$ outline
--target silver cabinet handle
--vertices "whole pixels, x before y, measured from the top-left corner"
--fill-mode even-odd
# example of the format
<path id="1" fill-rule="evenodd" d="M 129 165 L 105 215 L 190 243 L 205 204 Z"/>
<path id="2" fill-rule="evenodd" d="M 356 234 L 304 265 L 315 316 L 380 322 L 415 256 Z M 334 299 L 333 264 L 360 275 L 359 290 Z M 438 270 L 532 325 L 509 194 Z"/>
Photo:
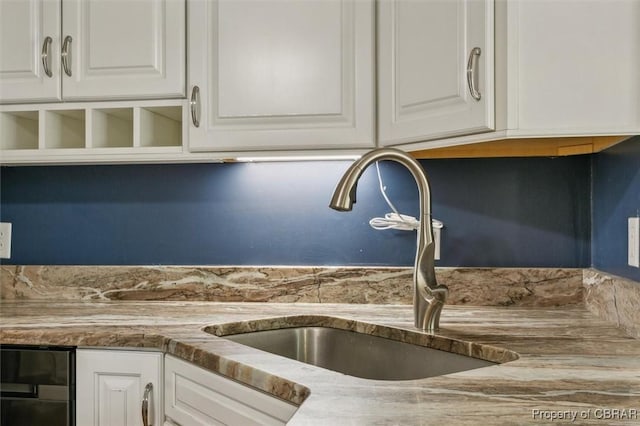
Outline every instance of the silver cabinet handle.
<path id="1" fill-rule="evenodd" d="M 477 65 L 478 59 L 482 52 L 479 47 L 474 47 L 471 51 L 469 57 L 467 65 L 467 81 L 471 96 L 478 102 L 481 98 L 481 93 L 477 89 Z"/>
<path id="2" fill-rule="evenodd" d="M 52 73 L 49 62 L 50 60 L 50 51 L 52 40 L 51 36 L 47 36 L 44 40 L 42 48 L 41 57 L 43 69 L 45 73 L 48 77 L 52 77 Z"/>
<path id="3" fill-rule="evenodd" d="M 71 54 L 70 47 L 72 40 L 72 36 L 66 36 L 63 43 L 61 55 L 62 57 L 62 63 L 64 71 L 68 76 L 72 76 L 71 63 Z"/>
<path id="4" fill-rule="evenodd" d="M 200 123 L 201 110 L 200 105 L 200 92 L 198 86 L 193 86 L 190 102 L 191 114 L 193 125 L 197 128 L 199 127 Z"/>
<path id="5" fill-rule="evenodd" d="M 153 389 L 152 383 L 148 383 L 145 387 L 141 407 L 141 411 L 143 426 L 153 426 L 149 422 L 149 403 L 150 395 Z"/>

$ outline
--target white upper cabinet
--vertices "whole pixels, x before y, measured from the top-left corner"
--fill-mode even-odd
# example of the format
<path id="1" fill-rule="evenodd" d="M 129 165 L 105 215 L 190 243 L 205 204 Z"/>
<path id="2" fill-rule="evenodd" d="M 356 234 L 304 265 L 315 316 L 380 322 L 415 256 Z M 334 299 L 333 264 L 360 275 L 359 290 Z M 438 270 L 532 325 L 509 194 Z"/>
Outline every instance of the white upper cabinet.
<path id="1" fill-rule="evenodd" d="M 381 0 L 378 7 L 378 120 L 380 145 L 385 145 L 439 138 L 485 131 L 494 129 L 494 103 L 493 0 Z"/>
<path id="2" fill-rule="evenodd" d="M 640 0 L 496 0 L 440 1 L 382 0 L 380 4 L 379 107 L 380 142 L 410 151 L 496 140 L 640 134 Z M 485 43 L 475 70 L 482 99 L 475 104 L 466 84 L 470 50 L 483 40 L 481 31 L 485 31 Z M 483 112 L 474 112 L 473 107 L 486 108 Z M 495 59 L 491 49 L 495 44 Z"/>
<path id="3" fill-rule="evenodd" d="M 190 129 L 190 150 L 195 151 L 251 151 L 309 149 L 363 148 L 374 147 L 374 3 L 368 0 L 227 0 L 209 1 L 197 0 L 189 4 L 189 69 L 194 123 Z"/>
<path id="4" fill-rule="evenodd" d="M 185 95 L 186 28 L 184 0 L 146 0 L 142 1 L 106 0 L 63 0 L 63 29 L 62 33 L 63 91 L 64 98 L 70 100 L 154 98 L 181 97 Z M 68 61 L 64 60 L 66 43 L 68 50 Z"/>
<path id="5" fill-rule="evenodd" d="M 17 102 L 32 101 L 36 102 L 56 101 L 61 99 L 59 48 L 61 16 L 60 0 L 0 0 L 0 102 Z"/>
<path id="6" fill-rule="evenodd" d="M 514 2 L 499 1 L 497 5 L 501 24 L 497 29 L 501 39 L 506 39 L 509 43 L 499 45 L 501 55 L 507 61 L 500 65 L 506 75 L 504 91 L 507 119 L 500 125 L 514 136 L 609 134 L 637 133 L 640 129 L 640 1 L 634 0 L 605 1 L 601 0 L 523 0 Z"/>
<path id="7" fill-rule="evenodd" d="M 185 96 L 186 66 L 186 11 L 185 0 L 141 0 L 135 1 L 113 0 L 0 0 L 0 101 L 4 103 L 73 100 L 143 99 L 181 97 Z"/>
<path id="8" fill-rule="evenodd" d="M 596 145 L 590 142 L 580 148 L 570 137 L 621 139 L 640 132 L 640 0 L 48 0 L 0 0 L 0 104 L 0 150 L 5 163 L 106 161 L 201 161 L 254 156 L 359 154 L 377 146 L 393 146 L 411 152 L 498 140 L 494 146 L 521 147 L 524 153 L 535 143 L 546 144 L 551 138 L 568 153 L 586 153 Z M 72 122 L 75 138 L 63 137 Z M 488 152 L 485 144 L 472 149 Z"/>

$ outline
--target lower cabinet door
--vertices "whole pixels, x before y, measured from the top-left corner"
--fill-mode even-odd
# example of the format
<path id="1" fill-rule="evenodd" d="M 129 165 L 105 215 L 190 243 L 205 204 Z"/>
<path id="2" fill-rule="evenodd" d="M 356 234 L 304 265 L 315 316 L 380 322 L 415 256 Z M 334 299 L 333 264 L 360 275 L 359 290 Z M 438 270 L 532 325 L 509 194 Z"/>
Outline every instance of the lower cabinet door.
<path id="1" fill-rule="evenodd" d="M 144 426 L 143 417 L 146 405 L 147 425 L 162 425 L 164 420 L 163 407 L 163 391 L 162 374 L 163 354 L 159 352 L 143 352 L 139 351 L 78 349 L 76 355 L 76 419 L 79 426 Z"/>
<path id="2" fill-rule="evenodd" d="M 297 410 L 297 406 L 268 395 L 169 355 L 165 355 L 165 408 L 166 420 L 165 425 L 177 424 L 182 426 L 229 425 L 284 425 Z"/>

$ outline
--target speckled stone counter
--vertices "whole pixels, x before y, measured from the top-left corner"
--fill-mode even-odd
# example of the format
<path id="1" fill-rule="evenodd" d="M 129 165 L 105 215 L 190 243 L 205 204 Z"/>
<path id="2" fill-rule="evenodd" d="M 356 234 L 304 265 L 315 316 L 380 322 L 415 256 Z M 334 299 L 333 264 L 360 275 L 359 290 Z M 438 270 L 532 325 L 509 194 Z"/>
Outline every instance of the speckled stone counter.
<path id="1" fill-rule="evenodd" d="M 8 343 L 157 348 L 300 405 L 290 424 L 301 424 L 388 424 L 411 425 L 445 424 L 458 425 L 501 424 L 570 424 L 575 412 L 575 424 L 636 424 L 640 422 L 640 342 L 579 306 L 569 306 L 553 308 L 446 306 L 442 314 L 440 335 L 482 346 L 487 345 L 517 352 L 519 359 L 499 365 L 427 379 L 404 381 L 376 381 L 354 378 L 266 353 L 205 333 L 206 326 L 249 321 L 289 325 L 294 318 L 338 318 L 337 322 L 354 325 L 364 332 L 376 333 L 377 325 L 412 331 L 412 307 L 404 305 L 272 303 L 159 302 L 5 301 L 0 306 L 0 343 Z M 258 320 L 278 318 L 264 322 Z"/>

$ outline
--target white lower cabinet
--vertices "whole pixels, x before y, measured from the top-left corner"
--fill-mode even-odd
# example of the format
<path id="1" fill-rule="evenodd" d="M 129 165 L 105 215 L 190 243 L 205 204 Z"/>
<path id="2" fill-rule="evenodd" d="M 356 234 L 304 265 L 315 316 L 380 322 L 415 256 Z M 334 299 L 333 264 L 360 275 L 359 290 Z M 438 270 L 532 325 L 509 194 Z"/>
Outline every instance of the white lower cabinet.
<path id="1" fill-rule="evenodd" d="M 231 425 L 284 425 L 297 410 L 297 406 L 268 395 L 169 355 L 165 356 L 165 403 L 166 425 L 197 426 L 226 424 Z"/>
<path id="2" fill-rule="evenodd" d="M 163 395 L 162 377 L 163 371 L 163 353 L 122 350 L 106 350 L 78 349 L 76 353 L 76 416 L 77 424 L 83 426 L 141 426 L 162 424 L 163 416 Z M 143 422 L 145 398 L 148 412 L 147 423 Z"/>
<path id="3" fill-rule="evenodd" d="M 160 352 L 111 349 L 76 349 L 76 421 L 79 426 L 140 426 L 163 425 L 167 426 L 256 425 L 285 425 L 299 407 L 169 355 Z M 147 415 L 145 423 L 143 412 Z"/>

